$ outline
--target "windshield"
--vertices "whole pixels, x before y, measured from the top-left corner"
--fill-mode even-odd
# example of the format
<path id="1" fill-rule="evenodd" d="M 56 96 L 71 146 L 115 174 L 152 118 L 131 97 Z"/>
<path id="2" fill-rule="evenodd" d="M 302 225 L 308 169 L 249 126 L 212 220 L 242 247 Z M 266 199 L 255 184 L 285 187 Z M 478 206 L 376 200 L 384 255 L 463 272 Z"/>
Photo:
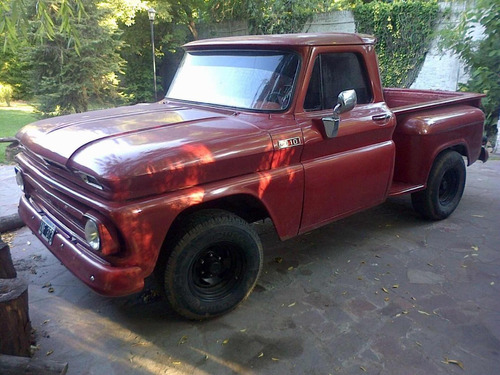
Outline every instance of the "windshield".
<path id="1" fill-rule="evenodd" d="M 187 52 L 181 64 L 166 96 L 170 98 L 246 109 L 263 110 L 283 110 L 287 108 L 292 98 L 292 90 L 299 63 L 299 58 L 297 54 L 290 52 L 262 51 L 214 51 L 194 52 Z"/>

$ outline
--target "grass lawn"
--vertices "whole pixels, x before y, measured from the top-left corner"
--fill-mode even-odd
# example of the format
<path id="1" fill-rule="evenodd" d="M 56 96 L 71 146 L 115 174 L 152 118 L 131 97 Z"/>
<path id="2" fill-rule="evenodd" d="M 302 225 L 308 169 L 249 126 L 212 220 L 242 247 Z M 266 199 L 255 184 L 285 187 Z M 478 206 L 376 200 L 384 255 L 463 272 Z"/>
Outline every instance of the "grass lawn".
<path id="1" fill-rule="evenodd" d="M 5 137 L 13 137 L 20 128 L 27 124 L 37 120 L 38 119 L 31 106 L 24 103 L 16 102 L 12 102 L 10 108 L 4 105 L 0 105 L 0 138 Z M 5 164 L 5 150 L 8 144 L 9 143 L 0 143 L 0 164 Z"/>

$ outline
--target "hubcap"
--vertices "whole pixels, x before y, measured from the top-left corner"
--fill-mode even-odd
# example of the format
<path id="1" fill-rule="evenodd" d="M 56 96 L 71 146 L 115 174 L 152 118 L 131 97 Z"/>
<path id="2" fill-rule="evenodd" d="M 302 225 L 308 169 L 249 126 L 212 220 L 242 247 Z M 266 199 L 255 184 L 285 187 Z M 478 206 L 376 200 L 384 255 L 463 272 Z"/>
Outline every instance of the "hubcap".
<path id="1" fill-rule="evenodd" d="M 191 283 L 193 292 L 200 298 L 204 300 L 213 300 L 222 298 L 231 293 L 234 288 L 239 282 L 243 274 L 244 262 L 242 254 L 240 250 L 232 244 L 226 243 L 218 243 L 200 252 L 193 262 L 190 275 Z"/>
<path id="2" fill-rule="evenodd" d="M 459 179 L 459 175 L 457 171 L 453 170 L 448 170 L 443 176 L 439 188 L 439 200 L 440 204 L 444 206 L 450 204 L 454 199 L 458 191 Z"/>

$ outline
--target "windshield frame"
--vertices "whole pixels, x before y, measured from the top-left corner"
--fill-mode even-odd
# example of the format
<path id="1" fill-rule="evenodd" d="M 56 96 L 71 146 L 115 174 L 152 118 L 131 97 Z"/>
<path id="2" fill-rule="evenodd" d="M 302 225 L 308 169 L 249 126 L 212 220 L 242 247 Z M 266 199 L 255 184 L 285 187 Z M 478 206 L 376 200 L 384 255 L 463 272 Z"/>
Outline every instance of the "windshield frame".
<path id="1" fill-rule="evenodd" d="M 212 49 L 204 48 L 202 49 L 192 49 L 186 50 L 172 81 L 171 84 L 172 85 L 180 72 L 181 66 L 184 62 L 188 54 L 200 54 L 215 55 L 220 54 L 229 55 L 232 53 L 236 56 L 242 54 L 273 54 L 294 55 L 297 59 L 297 64 L 292 83 L 289 95 L 290 99 L 284 108 L 271 109 L 267 108 L 262 109 L 258 108 L 251 108 L 240 106 L 229 105 L 184 99 L 167 96 L 171 89 L 171 85 L 169 88 L 163 100 L 180 102 L 226 109 L 233 109 L 243 111 L 259 113 L 283 113 L 288 111 L 291 107 L 295 100 L 297 85 L 303 61 L 302 56 L 299 52 L 293 49 L 277 48 L 270 49 L 262 48 L 254 49 L 247 48 L 243 49 L 237 48 L 222 48 Z"/>

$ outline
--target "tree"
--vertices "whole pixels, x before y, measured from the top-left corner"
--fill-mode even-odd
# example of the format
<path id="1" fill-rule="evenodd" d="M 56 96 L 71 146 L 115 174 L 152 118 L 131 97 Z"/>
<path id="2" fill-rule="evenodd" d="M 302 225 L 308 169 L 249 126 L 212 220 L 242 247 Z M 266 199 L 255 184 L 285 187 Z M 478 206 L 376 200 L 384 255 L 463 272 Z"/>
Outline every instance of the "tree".
<path id="1" fill-rule="evenodd" d="M 35 44 L 31 49 L 29 55 L 33 65 L 33 91 L 40 101 L 40 110 L 47 114 L 59 114 L 88 111 L 90 103 L 98 103 L 102 105 L 115 104 L 121 100 L 118 85 L 117 74 L 124 63 L 118 52 L 122 44 L 119 40 L 119 31 L 113 23 L 108 21 L 109 11 L 101 9 L 93 3 L 88 2 L 86 6 L 86 16 L 84 20 L 73 20 L 74 31 L 79 35 L 79 49 L 75 48 L 71 36 L 60 31 L 59 23 L 60 19 L 54 15 L 53 21 L 55 33 L 40 44 Z"/>
<path id="2" fill-rule="evenodd" d="M 496 125 L 499 117 L 500 103 L 500 16 L 500 2 L 496 0 L 477 0 L 472 8 L 464 13 L 456 29 L 446 31 L 443 36 L 444 44 L 453 50 L 466 65 L 470 78 L 466 84 L 460 86 L 461 90 L 480 92 L 487 95 L 482 101 L 482 106 L 486 116 L 485 125 L 486 136 L 493 137 L 498 131 Z M 477 27 L 482 27 L 484 38 L 480 40 L 474 40 L 472 32 Z"/>

